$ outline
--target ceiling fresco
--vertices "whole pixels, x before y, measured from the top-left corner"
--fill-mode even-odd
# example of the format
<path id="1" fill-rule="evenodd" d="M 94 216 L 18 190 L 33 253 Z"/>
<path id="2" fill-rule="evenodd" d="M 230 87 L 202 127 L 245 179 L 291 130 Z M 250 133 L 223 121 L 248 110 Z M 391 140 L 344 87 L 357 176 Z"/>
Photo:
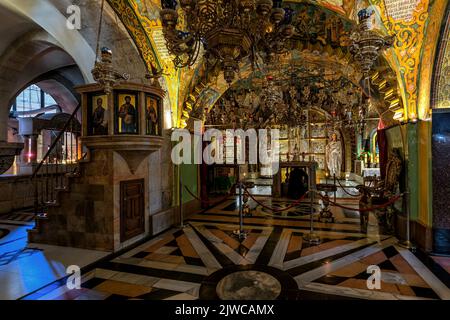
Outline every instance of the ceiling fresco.
<path id="1" fill-rule="evenodd" d="M 428 18 L 428 14 L 429 0 L 372 0 L 371 2 L 378 11 L 379 15 L 382 19 L 386 32 L 390 34 L 395 34 L 396 38 L 393 49 L 394 53 L 390 53 L 387 57 L 396 68 L 399 82 L 403 90 L 403 99 L 407 116 L 417 116 L 418 81 L 419 65 L 421 60 L 422 46 L 424 42 L 425 28 Z"/>
<path id="2" fill-rule="evenodd" d="M 440 42 L 439 52 L 437 58 L 438 71 L 436 70 L 437 74 L 433 88 L 433 99 L 432 108 L 450 108 L 450 40 Z M 441 34 L 442 39 L 450 39 L 450 12 L 447 12 L 447 24 L 443 27 L 443 31 Z"/>
<path id="3" fill-rule="evenodd" d="M 418 105 L 421 62 L 424 55 L 432 55 L 439 34 L 428 34 L 427 45 L 424 40 L 428 25 L 441 23 L 442 15 L 429 15 L 431 9 L 444 7 L 448 0 L 365 0 L 361 1 L 339 0 L 320 0 L 312 1 L 292 0 L 283 2 L 304 14 L 303 18 L 299 19 L 297 29 L 306 31 L 299 34 L 291 57 L 282 57 L 286 60 L 316 61 L 335 66 L 353 82 L 358 83 L 361 76 L 352 66 L 353 62 L 346 49 L 346 40 L 356 21 L 356 11 L 365 6 L 371 5 L 378 14 L 375 23 L 380 32 L 387 35 L 396 35 L 396 40 L 392 49 L 388 49 L 371 76 L 373 85 L 378 89 L 377 94 L 386 101 L 386 108 L 394 112 L 397 118 L 422 115 Z M 176 71 L 166 48 L 159 16 L 160 1 L 152 0 L 108 0 L 126 26 L 137 45 L 151 73 L 162 73 L 170 102 L 174 119 L 179 126 L 186 126 L 189 117 L 195 114 L 196 105 L 213 105 L 228 88 L 219 75 L 219 70 L 207 73 L 201 62 L 191 68 Z M 240 75 L 241 80 L 255 71 L 248 66 L 243 66 Z"/>

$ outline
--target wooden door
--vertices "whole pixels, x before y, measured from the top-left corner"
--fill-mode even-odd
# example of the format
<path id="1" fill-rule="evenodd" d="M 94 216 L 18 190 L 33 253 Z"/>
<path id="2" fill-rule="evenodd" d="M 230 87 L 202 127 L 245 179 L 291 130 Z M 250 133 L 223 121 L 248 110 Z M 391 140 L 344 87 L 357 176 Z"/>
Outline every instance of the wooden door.
<path id="1" fill-rule="evenodd" d="M 124 181 L 120 183 L 121 203 L 121 242 L 124 242 L 145 232 L 145 209 L 144 205 L 145 201 L 144 198 L 145 194 L 144 193 L 145 188 L 144 185 L 144 179 L 140 179 L 140 180 Z"/>

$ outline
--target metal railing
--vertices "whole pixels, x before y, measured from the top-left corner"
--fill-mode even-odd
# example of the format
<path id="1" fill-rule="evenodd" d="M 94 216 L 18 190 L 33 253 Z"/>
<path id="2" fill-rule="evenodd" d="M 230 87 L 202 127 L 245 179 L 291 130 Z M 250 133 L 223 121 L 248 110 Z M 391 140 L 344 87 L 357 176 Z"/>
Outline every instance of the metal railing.
<path id="1" fill-rule="evenodd" d="M 46 216 L 48 207 L 57 203 L 57 195 L 59 191 L 68 189 L 68 178 L 78 172 L 78 164 L 84 157 L 80 148 L 79 139 L 81 135 L 81 126 L 77 116 L 81 108 L 81 104 L 79 104 L 69 118 L 58 132 L 55 137 L 52 137 L 52 142 L 43 158 L 34 169 L 30 179 L 34 189 L 34 206 L 35 214 L 41 216 Z"/>

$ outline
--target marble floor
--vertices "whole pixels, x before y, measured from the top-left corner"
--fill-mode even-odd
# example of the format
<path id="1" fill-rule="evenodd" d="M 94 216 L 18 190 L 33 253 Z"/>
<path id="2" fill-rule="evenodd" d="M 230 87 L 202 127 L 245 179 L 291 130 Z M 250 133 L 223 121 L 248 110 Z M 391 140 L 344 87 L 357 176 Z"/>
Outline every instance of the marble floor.
<path id="1" fill-rule="evenodd" d="M 108 254 L 104 252 L 35 244 L 29 245 L 27 242 L 27 229 L 33 228 L 33 215 L 26 212 L 20 212 L 0 215 L 0 300 L 7 300 L 18 299 L 66 276 L 66 270 L 68 266 L 76 265 L 82 268 L 104 257 Z"/>
<path id="2" fill-rule="evenodd" d="M 233 233 L 238 227 L 238 215 L 236 199 L 230 198 L 215 207 L 191 216 L 187 228 L 170 230 L 145 243 L 138 246 L 119 256 L 97 263 L 93 269 L 83 275 L 81 290 L 68 290 L 65 278 L 22 298 L 32 300 L 66 299 L 83 300 L 121 300 L 132 299 L 155 300 L 180 300 L 213 299 L 239 297 L 239 299 L 281 299 L 298 300 L 321 299 L 356 299 L 403 300 L 450 299 L 449 257 L 429 257 L 419 252 L 413 253 L 398 246 L 398 240 L 391 236 L 380 234 L 375 218 L 371 216 L 367 233 L 361 233 L 358 211 L 333 208 L 335 223 L 314 222 L 314 229 L 321 239 L 320 245 L 311 245 L 302 238 L 310 229 L 310 210 L 307 203 L 303 203 L 281 214 L 270 212 L 251 200 L 252 216 L 244 219 L 247 236 L 244 240 L 238 240 Z M 377 265 L 381 271 L 381 288 L 372 290 L 367 288 L 367 279 L 371 276 L 367 272 L 368 266 Z M 261 197 L 257 200 L 276 208 L 287 208 L 291 201 Z M 357 200 L 346 198 L 338 201 L 350 207 L 357 207 Z M 314 217 L 318 216 L 318 204 L 315 204 Z"/>
<path id="3" fill-rule="evenodd" d="M 336 183 L 337 187 L 336 198 L 356 198 L 359 194 L 358 190 L 355 188 L 358 184 L 357 182 L 350 180 L 338 180 Z M 270 179 L 264 179 L 258 178 L 260 179 L 248 179 L 245 181 L 250 181 L 255 183 L 254 187 L 247 190 L 253 195 L 259 195 L 270 196 L 272 193 L 272 185 L 273 181 Z M 329 180 L 323 179 L 319 183 L 332 183 L 332 180 L 328 179 Z M 235 192 L 238 194 L 238 191 Z"/>

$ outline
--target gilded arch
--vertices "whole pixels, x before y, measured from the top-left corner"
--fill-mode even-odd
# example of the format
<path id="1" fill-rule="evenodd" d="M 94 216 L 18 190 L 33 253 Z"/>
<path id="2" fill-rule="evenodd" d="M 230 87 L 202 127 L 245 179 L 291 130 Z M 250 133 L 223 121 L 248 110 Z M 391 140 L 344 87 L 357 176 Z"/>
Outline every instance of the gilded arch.
<path id="1" fill-rule="evenodd" d="M 435 65 L 436 67 L 432 86 L 431 109 L 450 108 L 450 3 L 448 3 L 445 17 L 444 18 L 444 24 L 442 27 L 437 52 Z"/>

